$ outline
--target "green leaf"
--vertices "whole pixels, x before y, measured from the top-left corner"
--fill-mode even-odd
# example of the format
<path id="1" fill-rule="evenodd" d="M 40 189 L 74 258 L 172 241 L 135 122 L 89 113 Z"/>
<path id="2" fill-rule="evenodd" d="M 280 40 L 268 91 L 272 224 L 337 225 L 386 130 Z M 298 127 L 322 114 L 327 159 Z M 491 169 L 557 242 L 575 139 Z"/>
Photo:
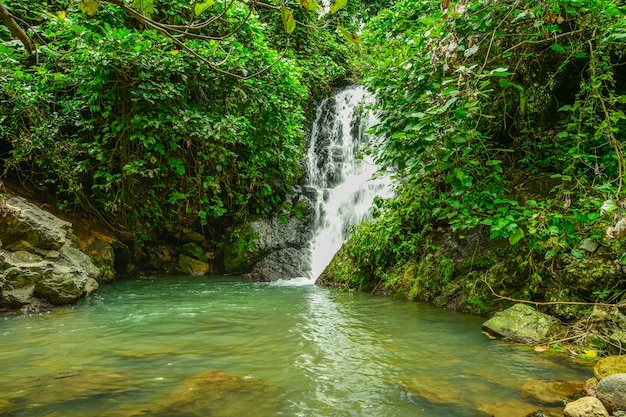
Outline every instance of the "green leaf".
<path id="1" fill-rule="evenodd" d="M 571 252 L 572 256 L 573 256 L 578 259 L 582 259 L 586 256 L 584 251 L 579 249 L 572 249 Z"/>
<path id="2" fill-rule="evenodd" d="M 564 50 L 563 46 L 562 46 L 558 44 L 553 44 L 551 47 L 552 50 L 556 52 L 563 52 Z"/>
<path id="3" fill-rule="evenodd" d="M 347 4 L 347 0 L 336 0 L 330 7 L 330 12 L 333 14 L 344 8 Z"/>
<path id="4" fill-rule="evenodd" d="M 296 24 L 295 19 L 291 10 L 285 6 L 283 4 L 281 7 L 281 15 L 284 26 L 286 33 L 290 34 L 291 33 L 295 30 Z"/>
<path id="5" fill-rule="evenodd" d="M 99 0 L 82 0 L 80 4 L 80 8 L 82 12 L 88 15 L 94 15 L 98 9 L 99 5 Z"/>
<path id="6" fill-rule="evenodd" d="M 508 72 L 508 68 L 506 67 L 500 67 L 490 71 L 489 75 L 499 77 L 506 77 L 512 74 Z"/>
<path id="7" fill-rule="evenodd" d="M 155 13 L 155 0 L 133 0 L 132 7 L 149 18 Z"/>
<path id="8" fill-rule="evenodd" d="M 206 10 L 210 8 L 215 4 L 215 0 L 207 0 L 203 3 L 196 3 L 195 8 L 194 6 L 195 15 L 198 16 L 204 12 Z"/>
<path id="9" fill-rule="evenodd" d="M 315 0 L 300 0 L 300 2 L 301 6 L 310 11 L 316 11 L 320 10 L 320 8 L 319 3 Z"/>
<path id="10" fill-rule="evenodd" d="M 512 246 L 513 245 L 517 244 L 525 235 L 524 230 L 518 227 L 509 237 L 509 242 Z"/>
<path id="11" fill-rule="evenodd" d="M 361 38 L 357 35 L 350 32 L 344 28 L 340 25 L 338 25 L 337 29 L 346 40 L 351 43 L 357 45 L 361 44 L 362 42 Z"/>

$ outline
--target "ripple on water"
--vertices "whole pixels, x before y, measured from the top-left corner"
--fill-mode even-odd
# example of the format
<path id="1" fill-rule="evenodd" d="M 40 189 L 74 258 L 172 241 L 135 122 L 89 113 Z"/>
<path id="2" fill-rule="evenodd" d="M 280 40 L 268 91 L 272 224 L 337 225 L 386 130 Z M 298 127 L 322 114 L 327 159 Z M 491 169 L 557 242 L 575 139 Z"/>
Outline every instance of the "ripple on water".
<path id="1" fill-rule="evenodd" d="M 504 414 L 493 410 L 510 410 L 506 417 L 524 417 L 527 412 L 555 404 L 533 394 L 526 381 L 584 381 L 591 372 L 579 364 L 535 353 L 526 348 L 487 340 L 480 332 L 481 319 L 440 310 L 427 305 L 374 297 L 367 294 L 342 293 L 319 287 L 251 283 L 235 279 L 171 278 L 155 281 L 120 282 L 102 288 L 100 292 L 77 307 L 42 316 L 11 316 L 2 318 L 2 343 L 0 350 L 0 414 L 9 409 L 11 417 L 86 416 L 124 417 L 144 415 L 161 416 L 231 415 L 270 416 L 372 416 L 379 417 L 421 415 L 455 417 Z M 549 391 L 539 383 L 539 391 Z"/>

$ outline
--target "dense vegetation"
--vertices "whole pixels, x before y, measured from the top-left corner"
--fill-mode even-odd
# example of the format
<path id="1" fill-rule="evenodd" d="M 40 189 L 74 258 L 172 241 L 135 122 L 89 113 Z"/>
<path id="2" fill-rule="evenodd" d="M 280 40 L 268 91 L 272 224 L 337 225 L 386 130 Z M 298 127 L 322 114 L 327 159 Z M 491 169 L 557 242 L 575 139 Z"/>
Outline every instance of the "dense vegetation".
<path id="1" fill-rule="evenodd" d="M 626 19 L 616 0 L 468 1 L 334 1 L 326 14 L 314 0 L 296 2 L 141 0 L 50 0 L 46 2 L 4 0 L 0 7 L 0 132 L 0 153 L 3 177 L 42 191 L 61 207 L 82 209 L 145 247 L 189 229 L 202 231 L 209 241 L 220 243 L 226 230 L 249 219 L 290 211 L 285 199 L 303 175 L 300 163 L 307 126 L 316 104 L 338 86 L 359 78 L 376 94 L 380 123 L 374 130 L 387 139 L 384 146 L 371 149 L 381 164 L 396 171 L 397 197 L 377 203 L 375 220 L 360 226 L 321 279 L 339 286 L 397 293 L 479 313 L 490 311 L 503 296 L 544 302 L 565 301 L 614 303 L 623 299 L 626 260 L 624 207 L 624 130 L 626 126 Z M 582 306 L 550 305 L 551 312 L 566 320 L 579 316 Z"/>
<path id="2" fill-rule="evenodd" d="M 145 245 L 188 228 L 203 231 L 209 240 L 219 241 L 225 229 L 252 216 L 265 216 L 279 209 L 291 188 L 303 175 L 300 162 L 307 127 L 306 120 L 318 100 L 332 93 L 333 84 L 342 83 L 349 75 L 347 45 L 336 32 L 336 17 L 344 11 L 321 17 L 317 3 L 289 4 L 289 8 L 252 2 L 228 1 L 189 2 L 176 0 L 142 1 L 50 0 L 46 2 L 11 0 L 2 2 L 36 47 L 36 52 L 18 40 L 8 27 L 0 25 L 0 146 L 3 178 L 14 179 L 49 196 L 62 208 L 81 209 Z"/>
<path id="3" fill-rule="evenodd" d="M 382 164 L 397 169 L 398 197 L 379 203 L 375 220 L 360 227 L 333 262 L 321 281 L 354 288 L 405 293 L 409 298 L 433 300 L 444 305 L 483 313 L 494 307 L 490 286 L 500 295 L 538 301 L 615 302 L 624 299 L 624 266 L 626 258 L 618 224 L 624 209 L 624 152 L 626 80 L 626 17 L 614 0 L 475 1 L 441 2 L 405 0 L 379 14 L 365 26 L 360 64 L 366 82 L 377 97 L 381 121 L 376 130 L 387 137 L 386 147 L 373 150 Z M 565 319 L 577 315 L 574 306 L 554 305 L 551 311 Z"/>

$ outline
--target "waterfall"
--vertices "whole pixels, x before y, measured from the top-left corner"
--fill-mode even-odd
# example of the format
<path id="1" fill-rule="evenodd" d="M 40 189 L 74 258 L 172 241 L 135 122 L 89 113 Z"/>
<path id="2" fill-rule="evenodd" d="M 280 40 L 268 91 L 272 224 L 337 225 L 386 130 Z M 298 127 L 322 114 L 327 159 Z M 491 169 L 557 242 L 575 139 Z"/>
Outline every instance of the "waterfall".
<path id="1" fill-rule="evenodd" d="M 351 229 L 370 216 L 370 210 L 375 196 L 386 197 L 391 196 L 391 183 L 389 177 L 383 175 L 375 176 L 379 169 L 370 156 L 359 154 L 359 148 L 373 138 L 364 133 L 375 121 L 373 116 L 363 106 L 372 101 L 372 97 L 368 95 L 363 87 L 353 86 L 345 89 L 325 101 L 318 107 L 307 155 L 308 190 L 314 195 L 315 220 L 313 226 L 313 237 L 310 244 L 311 260 L 310 278 L 314 280 L 319 276 L 330 262 L 332 258 L 349 236 Z"/>

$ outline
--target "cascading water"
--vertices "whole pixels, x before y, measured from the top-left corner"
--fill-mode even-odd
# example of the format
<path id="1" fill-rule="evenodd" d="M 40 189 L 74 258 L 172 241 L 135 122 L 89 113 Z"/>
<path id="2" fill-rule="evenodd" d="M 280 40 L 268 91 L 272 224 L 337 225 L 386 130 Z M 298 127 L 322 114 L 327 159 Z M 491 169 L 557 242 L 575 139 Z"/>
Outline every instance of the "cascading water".
<path id="1" fill-rule="evenodd" d="M 351 227 L 366 219 L 370 214 L 370 209 L 376 196 L 387 197 L 391 195 L 391 183 L 388 176 L 374 176 L 380 169 L 369 156 L 359 155 L 359 148 L 371 139 L 363 132 L 373 124 L 374 120 L 371 114 L 363 109 L 363 105 L 372 100 L 363 87 L 355 86 L 346 88 L 322 103 L 318 108 L 307 155 L 308 189 L 315 194 L 315 218 L 311 243 L 311 267 L 310 278 L 314 280 L 321 274 L 349 235 Z"/>

